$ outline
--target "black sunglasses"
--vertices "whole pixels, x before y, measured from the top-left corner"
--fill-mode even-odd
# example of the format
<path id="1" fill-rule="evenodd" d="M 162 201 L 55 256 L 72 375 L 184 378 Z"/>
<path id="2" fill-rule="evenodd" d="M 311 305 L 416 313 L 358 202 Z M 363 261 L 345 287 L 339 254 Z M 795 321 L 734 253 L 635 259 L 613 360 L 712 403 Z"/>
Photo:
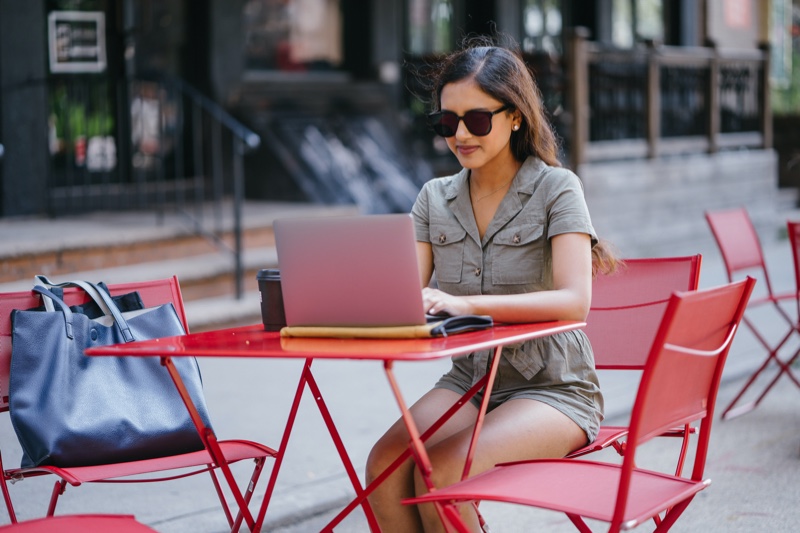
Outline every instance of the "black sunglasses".
<path id="1" fill-rule="evenodd" d="M 505 105 L 496 111 L 491 111 L 471 110 L 460 116 L 451 111 L 441 111 L 432 113 L 428 115 L 429 122 L 435 133 L 443 137 L 451 137 L 455 135 L 457 130 L 459 121 L 463 121 L 466 127 L 471 134 L 477 136 L 486 136 L 492 131 L 492 119 L 494 115 L 500 113 L 509 109 L 509 105 Z"/>

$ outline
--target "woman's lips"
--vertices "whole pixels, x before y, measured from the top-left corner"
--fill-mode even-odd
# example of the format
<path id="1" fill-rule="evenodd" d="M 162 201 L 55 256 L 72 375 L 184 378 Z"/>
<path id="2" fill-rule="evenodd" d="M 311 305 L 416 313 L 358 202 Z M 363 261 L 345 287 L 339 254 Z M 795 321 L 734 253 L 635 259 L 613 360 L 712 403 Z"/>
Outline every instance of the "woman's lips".
<path id="1" fill-rule="evenodd" d="M 477 146 L 457 146 L 457 149 L 460 154 L 465 155 L 469 155 L 473 153 L 479 149 L 479 147 Z"/>

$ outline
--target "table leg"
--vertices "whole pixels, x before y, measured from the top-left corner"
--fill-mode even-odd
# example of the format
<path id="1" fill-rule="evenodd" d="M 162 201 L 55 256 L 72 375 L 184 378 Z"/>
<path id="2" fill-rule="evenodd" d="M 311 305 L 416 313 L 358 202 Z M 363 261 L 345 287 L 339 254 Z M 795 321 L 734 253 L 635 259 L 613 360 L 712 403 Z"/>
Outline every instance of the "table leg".
<path id="1" fill-rule="evenodd" d="M 437 490 L 430 478 L 432 468 L 427 451 L 421 439 L 416 425 L 405 404 L 391 369 L 391 361 L 386 361 L 385 365 L 387 376 L 390 380 L 394 394 L 402 412 L 402 417 L 411 438 L 411 446 L 414 457 L 429 491 Z M 480 381 L 484 384 L 484 393 L 476 420 L 466 458 L 462 478 L 466 479 L 469 475 L 477 443 L 487 409 L 501 355 L 502 346 L 498 346 L 495 350 L 486 374 Z M 436 507 L 439 517 L 447 530 L 451 526 L 458 531 L 468 531 L 454 506 L 443 506 L 437 503 Z M 478 512 L 479 518 L 483 526 L 483 520 Z"/>
<path id="2" fill-rule="evenodd" d="M 463 480 L 469 477 L 476 446 L 477 442 L 488 407 L 488 405 L 500 360 L 502 350 L 502 346 L 498 346 L 495 350 L 489 369 L 485 377 L 486 383 L 480 409 L 477 417 L 470 445 L 468 451 L 461 479 Z M 451 522 L 457 529 L 466 527 L 458 514 L 454 517 L 452 513 L 448 513 Z M 473 503 L 482 531 L 487 531 L 486 523 L 478 508 L 477 502 Z M 446 510 L 454 512 L 455 508 L 447 506 Z"/>
<path id="3" fill-rule="evenodd" d="M 408 409 L 400 390 L 393 372 L 393 361 L 385 361 L 384 365 L 386 373 L 396 400 L 401 411 L 401 417 L 409 434 L 411 443 L 410 447 L 413 458 L 422 475 L 428 491 L 434 491 L 435 487 L 432 482 L 430 474 L 432 470 L 432 466 L 427 452 L 415 422 Z M 446 508 L 438 502 L 434 502 L 434 506 L 441 522 L 447 527 L 449 520 L 445 518 Z"/>
<path id="4" fill-rule="evenodd" d="M 178 371 L 170 357 L 165 356 L 161 358 L 162 365 L 166 367 L 185 405 L 205 447 L 218 467 L 222 471 L 240 511 L 240 514 L 252 532 L 256 530 L 254 520 L 247 503 L 239 488 L 212 429 L 204 424 L 186 388 Z M 226 510 L 228 516 L 230 521 L 230 513 Z"/>
<path id="5" fill-rule="evenodd" d="M 468 473 L 484 418 L 498 365 L 500 352 L 502 348 L 498 346 L 486 375 L 456 402 L 424 433 L 420 434 L 410 414 L 393 373 L 393 361 L 384 361 L 384 367 L 389 381 L 411 439 L 411 446 L 402 454 L 377 478 L 365 488 L 361 486 L 358 476 L 311 371 L 311 359 L 307 359 L 301 376 L 281 443 L 262 506 L 255 523 L 260 529 L 276 482 L 277 477 L 294 423 L 303 391 L 308 386 L 330 433 L 352 485 L 356 492 L 356 496 L 323 530 L 330 531 L 360 504 L 364 511 L 371 531 L 380 531 L 379 527 L 367 499 L 369 494 L 405 461 L 412 456 L 420 468 L 429 490 L 436 490 L 430 479 L 431 466 L 424 443 L 433 434 L 479 391 L 483 388 L 485 393 L 477 418 L 465 466 L 465 478 Z M 457 530 L 464 525 L 453 522 L 460 521 L 457 516 L 445 518 L 440 514 L 444 523 L 452 523 Z"/>
<path id="6" fill-rule="evenodd" d="M 390 475 L 399 468 L 400 465 L 411 457 L 412 453 L 411 447 L 408 447 L 383 472 L 364 489 L 361 495 L 355 498 L 328 524 L 327 528 L 332 528 L 337 525 L 347 516 L 385 480 Z M 474 385 L 463 395 L 436 421 L 420 436 L 420 441 L 424 443 L 448 420 L 479 391 L 482 389 L 488 376 L 485 376 Z M 377 525 L 372 531 L 379 531 Z M 390 377 L 390 383 L 395 380 Z"/>
<path id="7" fill-rule="evenodd" d="M 303 371 L 307 374 L 306 380 L 315 400 L 335 445 L 358 499 L 362 501 L 361 505 L 371 528 L 377 528 L 377 521 L 367 499 L 358 476 L 331 415 L 325 403 L 320 390 L 310 371 L 310 362 Z"/>
<path id="8" fill-rule="evenodd" d="M 367 500 L 354 466 L 349 456 L 320 390 L 311 370 L 313 360 L 308 358 L 304 365 L 278 451 L 276 462 L 270 477 L 262 505 L 255 523 L 256 531 L 260 530 L 276 484 L 278 473 L 282 464 L 304 390 L 308 387 L 313 396 L 353 487 L 361 504 L 371 528 L 377 528 L 377 522 Z M 332 529 L 332 525 L 327 526 Z"/>
<path id="9" fill-rule="evenodd" d="M 269 478 L 265 494 L 255 523 L 257 527 L 256 531 L 260 531 L 276 484 L 278 474 L 282 465 L 288 443 L 293 427 L 305 387 L 306 387 L 308 375 L 307 370 L 310 366 L 311 360 L 307 359 L 300 377 L 281 440 L 275 458 L 275 463 Z"/>

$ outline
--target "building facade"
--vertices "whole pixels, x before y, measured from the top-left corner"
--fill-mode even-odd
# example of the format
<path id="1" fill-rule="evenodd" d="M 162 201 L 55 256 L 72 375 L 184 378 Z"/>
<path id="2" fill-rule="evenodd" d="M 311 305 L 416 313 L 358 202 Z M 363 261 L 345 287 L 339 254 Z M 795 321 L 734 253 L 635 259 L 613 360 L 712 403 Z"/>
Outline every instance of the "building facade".
<path id="1" fill-rule="evenodd" d="M 590 180 L 594 155 L 613 153 L 617 161 L 643 160 L 663 154 L 694 152 L 692 165 L 721 149 L 769 149 L 764 95 L 759 96 L 758 71 L 737 65 L 738 85 L 728 112 L 701 88 L 705 74 L 696 74 L 696 87 L 680 86 L 672 91 L 678 111 L 699 98 L 703 107 L 718 106 L 722 119 L 694 117 L 695 129 L 669 133 L 668 126 L 680 123 L 679 113 L 666 114 L 671 102 L 650 97 L 671 78 L 644 79 L 653 59 L 681 49 L 711 49 L 717 58 L 730 51 L 763 62 L 763 45 L 775 38 L 770 21 L 790 4 L 784 0 L 303 0 L 0 0 L 0 140 L 6 151 L 0 162 L 0 216 L 43 215 L 107 208 L 127 208 L 124 198 L 139 197 L 135 206 L 146 208 L 156 184 L 175 190 L 213 164 L 183 148 L 198 128 L 183 108 L 188 94 L 257 134 L 262 142 L 245 158 L 246 196 L 261 199 L 358 203 L 366 212 L 406 211 L 422 181 L 456 170 L 454 159 L 423 123 L 429 107 L 419 76 L 432 59 L 457 47 L 464 35 L 502 33 L 518 42 L 537 78 L 564 148 L 563 160 Z M 617 79 L 636 54 L 649 57 L 625 76 L 641 78 L 643 90 L 610 88 L 615 96 L 629 94 L 621 108 L 590 100 L 593 71 L 590 62 L 575 66 L 576 34 L 597 54 L 628 52 L 607 78 Z M 177 78 L 183 88 L 176 94 L 164 88 Z M 642 112 L 639 125 L 617 119 Z M 195 143 L 213 142 L 213 128 Z"/>

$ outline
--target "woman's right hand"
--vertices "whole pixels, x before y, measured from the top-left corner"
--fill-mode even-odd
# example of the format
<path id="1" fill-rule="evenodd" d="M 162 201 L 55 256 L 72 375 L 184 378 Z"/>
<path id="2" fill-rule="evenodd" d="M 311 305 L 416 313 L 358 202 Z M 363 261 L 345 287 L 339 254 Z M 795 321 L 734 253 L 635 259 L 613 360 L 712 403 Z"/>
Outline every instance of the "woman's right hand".
<path id="1" fill-rule="evenodd" d="M 423 307 L 426 313 L 430 315 L 447 315 L 451 316 L 472 314 L 472 310 L 470 304 L 465 298 L 454 296 L 437 289 L 426 287 L 422 289 L 423 303 Z"/>

